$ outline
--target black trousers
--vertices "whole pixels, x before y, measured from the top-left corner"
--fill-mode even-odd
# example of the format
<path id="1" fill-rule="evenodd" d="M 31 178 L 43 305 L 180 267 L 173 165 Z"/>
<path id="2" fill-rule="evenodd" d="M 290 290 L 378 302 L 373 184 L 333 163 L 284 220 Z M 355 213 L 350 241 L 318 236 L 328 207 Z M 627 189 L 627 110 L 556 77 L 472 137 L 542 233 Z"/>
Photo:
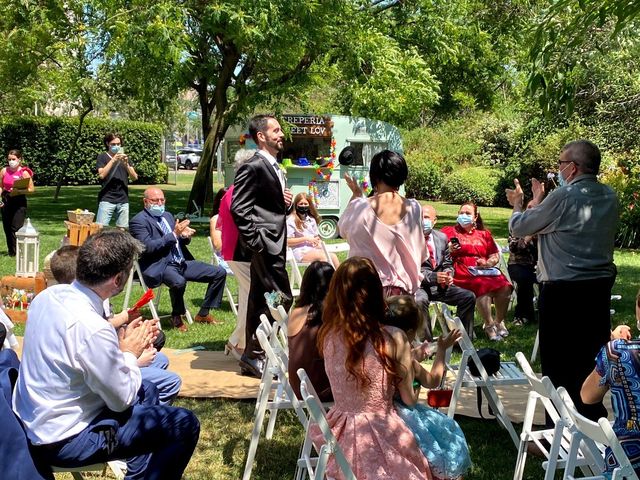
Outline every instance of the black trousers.
<path id="1" fill-rule="evenodd" d="M 415 295 L 415 299 L 418 306 L 422 312 L 425 320 L 425 330 L 424 335 L 426 340 L 433 341 L 433 333 L 431 329 L 431 324 L 429 320 L 429 311 L 428 309 L 430 301 L 439 301 L 457 308 L 457 314 L 470 337 L 473 338 L 473 333 L 475 302 L 476 298 L 473 292 L 450 284 L 445 290 L 433 288 L 428 292 L 420 287 Z"/>
<path id="2" fill-rule="evenodd" d="M 5 205 L 1 208 L 2 212 L 2 220 L 4 232 L 6 237 L 8 254 L 11 256 L 16 256 L 16 232 L 23 226 L 27 212 L 27 201 L 25 195 L 20 195 L 12 198 L 8 193 L 3 192 L 2 199 Z"/>
<path id="3" fill-rule="evenodd" d="M 535 321 L 535 314 L 533 301 L 534 293 L 534 285 L 537 281 L 535 271 L 535 265 L 508 264 L 508 271 L 512 280 L 516 285 L 517 302 L 515 309 L 514 316 L 518 318 L 525 318 L 531 321 Z"/>
<path id="4" fill-rule="evenodd" d="M 260 315 L 265 314 L 273 322 L 264 296 L 265 292 L 279 291 L 284 297 L 284 308 L 288 312 L 293 300 L 285 264 L 286 258 L 286 243 L 280 255 L 271 255 L 264 251 L 260 253 L 254 253 L 251 260 L 250 273 L 251 283 L 248 298 L 246 321 L 246 340 L 245 355 L 250 358 L 262 357 L 264 353 L 261 348 L 255 334 L 260 322 Z"/>
<path id="5" fill-rule="evenodd" d="M 550 378 L 555 387 L 564 386 L 575 404 L 578 411 L 586 417 L 594 421 L 601 417 L 607 416 L 607 411 L 602 402 L 589 405 L 583 403 L 580 398 L 580 389 L 585 379 L 595 367 L 595 358 L 600 349 L 610 340 L 611 327 L 610 316 L 610 296 L 615 277 L 608 277 L 593 280 L 542 282 L 539 301 L 539 320 L 540 350 L 542 373 Z"/>

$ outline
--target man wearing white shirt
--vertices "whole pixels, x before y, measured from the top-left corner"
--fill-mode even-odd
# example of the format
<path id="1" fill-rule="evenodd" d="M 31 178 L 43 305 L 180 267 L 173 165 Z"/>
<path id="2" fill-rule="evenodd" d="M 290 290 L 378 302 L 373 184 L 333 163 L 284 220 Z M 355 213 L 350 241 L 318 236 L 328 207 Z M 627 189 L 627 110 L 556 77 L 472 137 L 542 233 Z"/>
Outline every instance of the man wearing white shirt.
<path id="1" fill-rule="evenodd" d="M 199 423 L 193 413 L 185 409 L 157 405 L 157 392 L 154 387 L 143 388 L 138 358 L 155 338 L 150 323 L 137 319 L 119 333 L 105 320 L 103 302 L 122 291 L 135 256 L 141 252 L 142 246 L 127 233 L 112 230 L 100 232 L 88 238 L 79 251 L 76 280 L 70 285 L 58 285 L 48 288 L 34 299 L 29 310 L 21 366 L 13 397 L 13 408 L 23 424 L 35 454 L 50 465 L 73 467 L 127 458 L 127 479 L 147 478 L 179 479 L 188 463 L 199 436 Z"/>
<path id="2" fill-rule="evenodd" d="M 425 321 L 425 336 L 427 340 L 433 340 L 429 316 L 429 301 L 439 301 L 457 308 L 457 313 L 470 337 L 473 338 L 473 331 L 475 304 L 475 297 L 474 293 L 453 284 L 453 275 L 454 271 L 453 264 L 449 250 L 447 236 L 438 230 L 434 229 L 437 219 L 435 208 L 430 205 L 424 205 L 422 209 L 423 215 L 423 230 L 429 253 L 429 258 L 420 266 L 423 277 L 420 287 L 415 295 L 416 302 L 423 313 Z"/>
<path id="3" fill-rule="evenodd" d="M 273 291 L 280 292 L 284 300 L 284 309 L 288 310 L 292 301 L 290 286 L 285 266 L 286 256 L 286 214 L 291 205 L 292 195 L 286 187 L 286 179 L 276 157 L 283 149 L 284 135 L 278 121 L 272 115 L 257 115 L 249 121 L 249 132 L 259 149 L 257 153 L 240 167 L 235 175 L 231 212 L 239 233 L 239 241 L 236 247 L 236 253 L 248 253 L 251 257 L 250 277 L 251 283 L 248 299 L 246 322 L 246 347 L 240 361 L 241 373 L 259 377 L 263 374 L 264 354 L 255 335 L 262 313 L 270 317 L 264 294 Z"/>

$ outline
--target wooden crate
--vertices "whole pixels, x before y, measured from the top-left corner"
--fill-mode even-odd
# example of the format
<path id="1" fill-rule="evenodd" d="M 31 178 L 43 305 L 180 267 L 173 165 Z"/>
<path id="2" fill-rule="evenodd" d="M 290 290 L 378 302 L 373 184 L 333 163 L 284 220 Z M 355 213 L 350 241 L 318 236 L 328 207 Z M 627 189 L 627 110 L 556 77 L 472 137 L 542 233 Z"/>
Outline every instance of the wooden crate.
<path id="1" fill-rule="evenodd" d="M 67 228 L 67 235 L 69 239 L 69 244 L 72 245 L 78 246 L 82 245 L 87 238 L 101 229 L 102 225 L 97 223 L 81 224 L 74 223 L 69 221 L 64 221 Z"/>

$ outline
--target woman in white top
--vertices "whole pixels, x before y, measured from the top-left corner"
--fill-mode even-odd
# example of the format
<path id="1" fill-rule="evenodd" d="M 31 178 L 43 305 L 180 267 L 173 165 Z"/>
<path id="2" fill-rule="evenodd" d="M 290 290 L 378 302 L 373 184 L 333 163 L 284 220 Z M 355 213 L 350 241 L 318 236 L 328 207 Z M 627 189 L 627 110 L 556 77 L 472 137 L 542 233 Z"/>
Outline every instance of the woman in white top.
<path id="1" fill-rule="evenodd" d="M 416 200 L 403 197 L 397 192 L 408 176 L 408 167 L 403 157 L 395 152 L 386 149 L 372 157 L 369 173 L 370 181 L 375 193 L 369 198 L 365 198 L 358 181 L 346 174 L 344 175 L 353 195 L 338 224 L 341 236 L 346 239 L 350 247 L 349 257 L 362 256 L 371 259 L 381 279 L 385 296 L 408 294 L 413 295 L 419 287 L 421 279 L 420 266 L 428 257 L 426 244 L 422 231 L 422 214 L 420 205 Z"/>
<path id="2" fill-rule="evenodd" d="M 327 261 L 326 255 L 321 246 L 321 241 L 317 226 L 320 221 L 320 217 L 317 212 L 312 198 L 308 195 L 304 193 L 299 193 L 294 197 L 292 213 L 287 218 L 287 244 L 291 249 L 294 256 L 297 262 L 301 262 L 310 263 L 314 261 Z M 339 262 L 335 254 L 330 254 L 333 265 L 337 268 Z"/>

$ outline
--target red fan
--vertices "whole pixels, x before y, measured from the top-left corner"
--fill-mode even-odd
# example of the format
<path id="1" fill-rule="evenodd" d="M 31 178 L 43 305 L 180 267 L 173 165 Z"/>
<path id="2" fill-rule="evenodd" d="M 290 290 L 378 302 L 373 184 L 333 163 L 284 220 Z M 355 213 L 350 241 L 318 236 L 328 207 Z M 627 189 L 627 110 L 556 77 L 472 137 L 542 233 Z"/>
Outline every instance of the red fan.
<path id="1" fill-rule="evenodd" d="M 141 308 L 154 299 L 154 293 L 152 289 L 148 289 L 139 299 L 129 310 L 137 310 Z"/>

